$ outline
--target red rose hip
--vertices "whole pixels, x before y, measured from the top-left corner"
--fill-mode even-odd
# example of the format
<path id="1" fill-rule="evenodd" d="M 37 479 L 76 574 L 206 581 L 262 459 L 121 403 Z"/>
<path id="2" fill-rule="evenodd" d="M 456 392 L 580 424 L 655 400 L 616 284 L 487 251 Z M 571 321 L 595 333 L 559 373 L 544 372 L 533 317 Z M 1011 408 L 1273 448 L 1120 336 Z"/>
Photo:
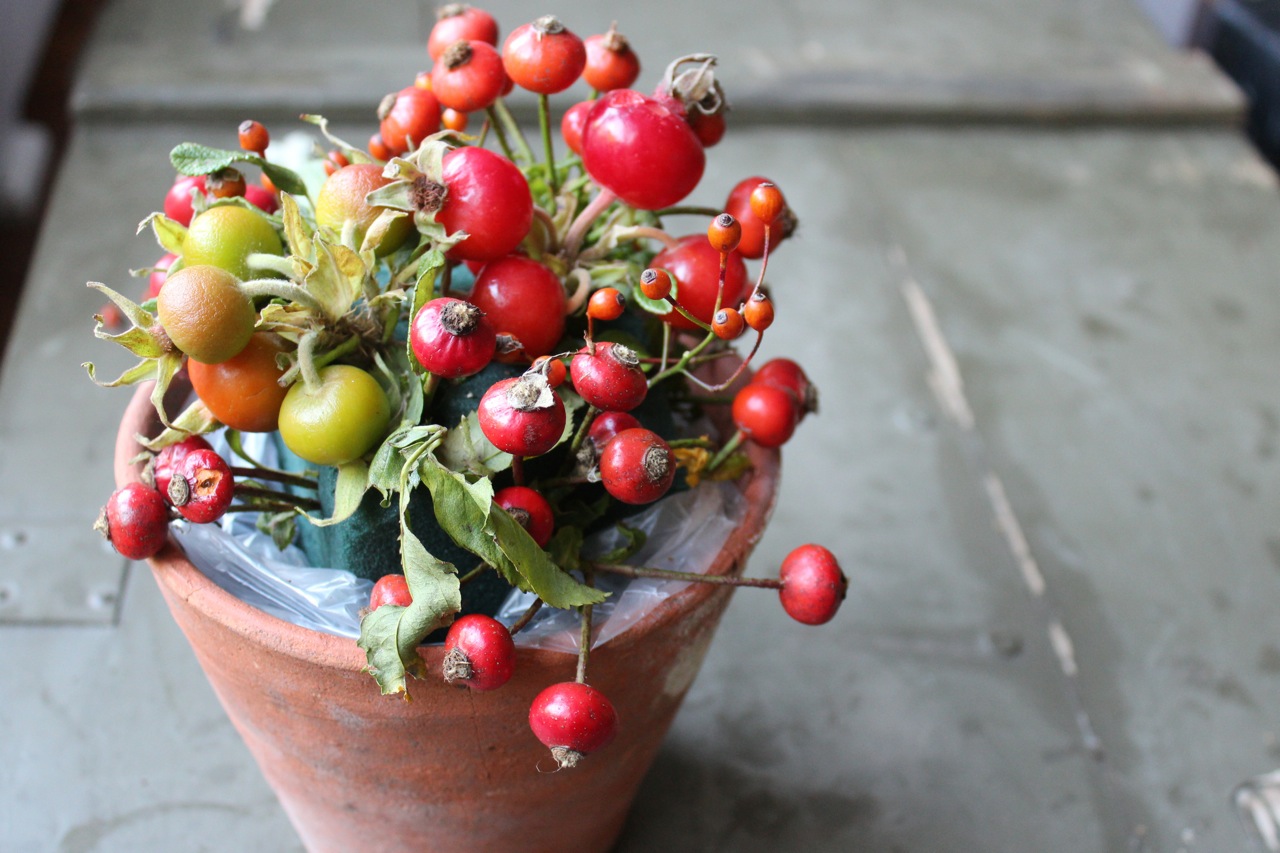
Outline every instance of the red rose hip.
<path id="1" fill-rule="evenodd" d="M 104 507 L 95 526 L 108 540 L 117 552 L 129 559 L 140 560 L 154 556 L 166 544 L 168 529 L 168 507 L 158 491 L 135 481 L 115 491 Z"/>
<path id="2" fill-rule="evenodd" d="M 501 380 L 489 388 L 482 397 L 477 409 L 477 416 L 482 432 L 499 450 L 518 456 L 538 456 L 554 447 L 563 434 L 566 418 L 564 404 L 540 374 L 526 374 L 520 377 Z"/>
<path id="3" fill-rule="evenodd" d="M 676 463 L 669 445 L 655 433 L 643 428 L 634 428 L 621 431 L 605 445 L 599 464 L 602 482 L 607 492 L 620 501 L 630 504 L 645 504 L 661 498 L 670 488 L 674 480 Z"/>
<path id="4" fill-rule="evenodd" d="M 480 614 L 470 614 L 456 620 L 447 633 L 444 645 L 446 653 L 443 663 L 443 676 L 449 684 L 461 684 L 480 692 L 497 689 L 510 680 L 515 668 L 515 647 L 509 629 L 492 617 Z"/>
<path id="5" fill-rule="evenodd" d="M 384 605 L 391 605 L 407 607 L 412 603 L 412 597 L 409 591 L 406 578 L 403 574 L 391 573 L 383 576 L 376 581 L 371 592 L 369 610 L 373 611 Z"/>
<path id="6" fill-rule="evenodd" d="M 616 711 L 606 696 L 594 688 L 580 682 L 563 682 L 546 687 L 532 702 L 529 717 L 530 726 L 538 740 L 550 748 L 559 768 L 574 767 L 584 756 L 604 748 L 615 738 L 618 723 Z"/>
<path id="7" fill-rule="evenodd" d="M 496 349 L 496 332 L 478 307 L 464 300 L 448 297 L 439 297 L 424 304 L 415 317 L 410 330 L 410 344 L 415 357 L 424 368 L 434 374 L 446 378 L 455 378 L 472 375 L 485 367 L 493 357 Z"/>
<path id="8" fill-rule="evenodd" d="M 636 353 L 625 345 L 609 342 L 594 344 L 594 353 L 591 347 L 584 347 L 575 354 L 570 365 L 570 374 L 574 388 L 580 396 L 590 404 L 602 410 L 624 412 L 635 408 L 645 399 L 648 389 L 647 379 L 639 367 L 639 360 Z"/>
<path id="9" fill-rule="evenodd" d="M 804 624 L 813 625 L 824 624 L 834 617 L 847 592 L 848 581 L 833 554 L 821 545 L 807 544 L 794 549 L 783 561 L 779 576 L 782 585 L 779 591 L 782 606 L 791 617 Z"/>

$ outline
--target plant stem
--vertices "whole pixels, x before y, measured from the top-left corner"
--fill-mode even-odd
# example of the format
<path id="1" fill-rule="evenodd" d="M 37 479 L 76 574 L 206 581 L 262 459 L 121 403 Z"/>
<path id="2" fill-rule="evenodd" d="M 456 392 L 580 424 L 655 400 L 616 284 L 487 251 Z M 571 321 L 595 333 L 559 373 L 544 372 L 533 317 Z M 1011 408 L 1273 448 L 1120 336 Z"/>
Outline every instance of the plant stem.
<path id="1" fill-rule="evenodd" d="M 500 98 L 495 103 L 493 107 L 494 113 L 500 120 L 503 127 L 515 141 L 517 153 L 513 160 L 523 160 L 526 165 L 531 165 L 535 159 L 522 131 L 507 107 L 504 99 Z"/>
<path id="2" fill-rule="evenodd" d="M 688 320 L 696 325 L 705 331 L 712 332 L 711 326 L 694 316 L 672 296 L 669 295 L 663 298 L 679 313 Z"/>
<path id="3" fill-rule="evenodd" d="M 288 281 L 272 279 L 256 279 L 240 283 L 240 290 L 252 298 L 262 296 L 280 298 L 297 303 L 313 310 L 323 313 L 323 308 L 317 300 L 303 287 Z"/>
<path id="4" fill-rule="evenodd" d="M 716 454 L 708 463 L 703 472 L 708 473 L 713 471 L 739 447 L 745 438 L 745 434 L 739 428 L 731 438 Z"/>
<path id="5" fill-rule="evenodd" d="M 514 484 L 517 486 L 525 486 L 524 458 L 517 454 L 512 456 L 512 462 L 511 466 Z"/>
<path id="6" fill-rule="evenodd" d="M 585 413 L 583 421 L 575 433 L 569 449 L 569 458 L 571 459 L 575 457 L 589 431 L 592 422 L 600 410 L 593 405 L 589 405 Z"/>
<path id="7" fill-rule="evenodd" d="M 613 564 L 593 564 L 594 570 L 635 578 L 644 577 L 727 586 L 780 589 L 782 585 L 779 579 L 747 578 L 725 575 L 708 575 L 647 567 L 637 567 Z"/>
<path id="8" fill-rule="evenodd" d="M 487 117 L 486 126 L 491 127 L 506 157 L 514 162 L 517 158 L 515 156 L 498 117 L 494 106 L 490 105 L 486 110 Z"/>
<path id="9" fill-rule="evenodd" d="M 585 683 L 591 640 L 592 616 L 593 606 L 588 604 L 580 607 L 581 619 L 581 624 L 579 644 L 579 656 L 575 680 L 579 683 Z M 594 587 L 594 572 L 589 568 L 584 570 L 584 583 L 590 587 Z"/>
<path id="10" fill-rule="evenodd" d="M 526 627 L 537 612 L 541 609 L 543 602 L 542 598 L 537 598 L 526 610 L 519 618 L 516 622 L 512 624 L 509 630 L 511 635 L 513 636 Z"/>
<path id="11" fill-rule="evenodd" d="M 538 103 L 539 121 L 547 168 L 547 181 L 553 200 L 559 192 L 553 141 L 550 124 L 550 111 L 548 95 L 539 92 Z"/>
<path id="12" fill-rule="evenodd" d="M 352 335 L 336 347 L 321 355 L 315 357 L 313 363 L 317 369 L 321 368 L 330 364 L 358 348 L 361 341 L 359 335 Z"/>
<path id="13" fill-rule="evenodd" d="M 711 217 L 717 217 L 722 211 L 710 207 L 700 206 L 673 206 L 661 210 L 655 211 L 655 215 L 660 218 L 671 215 L 699 215 Z"/>
<path id="14" fill-rule="evenodd" d="M 719 338 L 709 331 L 702 341 L 693 348 L 683 354 L 676 364 L 657 374 L 649 380 L 649 387 L 651 388 L 673 375 L 684 372 L 691 360 L 698 355 L 711 343 Z"/>
<path id="15" fill-rule="evenodd" d="M 459 584 L 464 585 L 470 582 L 488 568 L 487 564 L 482 562 L 459 578 Z"/>
<path id="16" fill-rule="evenodd" d="M 612 191 L 602 187 L 595 197 L 578 214 L 571 224 L 566 234 L 564 243 L 567 260 L 571 265 L 576 259 L 583 241 L 593 222 L 616 200 L 616 196 Z"/>
<path id="17" fill-rule="evenodd" d="M 307 489 L 316 490 L 318 485 L 316 480 L 302 476 L 269 468 L 232 466 L 230 470 L 234 477 L 246 479 L 272 481 Z"/>
<path id="18" fill-rule="evenodd" d="M 270 489 L 237 483 L 235 487 L 235 495 L 250 498 L 261 498 L 272 502 L 294 507 L 309 509 L 320 509 L 320 504 L 318 500 L 307 498 L 297 497 L 290 494 Z"/>

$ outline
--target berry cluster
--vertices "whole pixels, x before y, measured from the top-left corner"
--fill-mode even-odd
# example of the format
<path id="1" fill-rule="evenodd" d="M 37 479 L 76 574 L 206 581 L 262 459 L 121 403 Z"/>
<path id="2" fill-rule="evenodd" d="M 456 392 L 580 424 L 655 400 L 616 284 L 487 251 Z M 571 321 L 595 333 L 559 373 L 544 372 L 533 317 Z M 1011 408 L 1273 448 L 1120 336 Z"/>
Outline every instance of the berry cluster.
<path id="1" fill-rule="evenodd" d="M 583 636 L 576 677 L 543 690 L 529 710 L 532 730 L 566 768 L 610 742 L 618 721 L 610 700 L 586 683 L 592 607 L 605 598 L 593 581 L 600 572 L 776 589 L 787 614 L 808 625 L 830 620 L 848 584 L 832 553 L 818 545 L 803 545 L 787 557 L 776 580 L 713 577 L 626 564 L 634 548 L 591 563 L 578 552 L 585 531 L 625 523 L 625 507 L 654 503 L 673 489 L 740 475 L 749 464 L 742 442 L 777 449 L 816 406 L 816 391 L 799 365 L 785 358 L 750 367 L 776 312 L 764 279 L 771 253 L 795 231 L 796 219 L 775 183 L 755 175 L 731 188 L 722 209 L 681 206 L 702 179 L 707 151 L 724 135 L 727 104 L 710 55 L 685 56 L 672 63 L 652 94 L 634 90 L 640 60 L 617 28 L 582 40 L 553 15 L 519 26 L 500 43 L 497 22 L 480 8 L 444 6 L 427 44 L 432 66 L 378 105 L 376 130 L 363 148 L 334 137 L 322 116 L 304 116 L 328 141 L 318 186 L 268 156 L 271 135 L 255 120 L 238 126 L 238 150 L 182 144 L 170 156 L 179 176 L 147 223 L 167 253 L 146 271 L 150 284 L 140 304 L 98 283 L 124 332 L 100 315 L 96 335 L 129 348 L 141 360 L 108 386 L 151 381 L 165 432 L 146 443 L 153 454 L 145 478 L 114 493 L 99 525 L 122 555 L 142 560 L 164 548 L 171 518 L 208 524 L 230 511 L 252 510 L 281 543 L 290 540 L 296 515 L 317 511 L 316 480 L 263 467 L 231 468 L 199 435 L 224 426 L 234 449 L 240 432 L 277 432 L 284 447 L 311 466 L 337 466 L 340 495 L 328 524 L 343 522 L 370 488 L 399 509 L 402 568 L 375 584 L 359 642 L 384 693 L 404 693 L 408 674 L 422 675 L 413 644 L 446 625 L 444 680 L 479 692 L 500 688 L 512 675 L 517 659 L 513 638 L 543 605 L 580 611 Z M 535 596 L 535 604 L 510 628 L 479 612 L 459 617 L 467 584 L 486 571 Z M 439 527 L 479 564 L 457 567 L 432 554 L 406 522 L 413 490 L 429 491 Z M 503 100 L 516 86 L 538 96 L 541 151 L 536 155 Z M 681 429 L 702 407 L 728 403 L 736 430 L 729 436 L 692 435 Z M 592 94 L 564 111 L 559 127 L 567 153 L 557 155 L 549 98 L 582 81 Z M 185 370 L 196 399 L 174 418 L 160 407 L 169 383 Z M 744 335 L 755 335 L 749 352 L 728 370 L 713 370 Z M 667 223 L 691 216 L 710 225 L 674 235 Z"/>

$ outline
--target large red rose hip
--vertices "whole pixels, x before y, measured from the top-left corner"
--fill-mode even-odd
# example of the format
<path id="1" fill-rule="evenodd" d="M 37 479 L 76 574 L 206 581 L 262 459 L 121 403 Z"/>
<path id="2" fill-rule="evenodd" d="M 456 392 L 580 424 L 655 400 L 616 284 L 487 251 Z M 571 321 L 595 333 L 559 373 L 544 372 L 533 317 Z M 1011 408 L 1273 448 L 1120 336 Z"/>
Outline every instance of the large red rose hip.
<path id="1" fill-rule="evenodd" d="M 436 217 L 448 234 L 463 230 L 469 235 L 446 253 L 453 260 L 490 261 L 510 254 L 524 239 L 532 223 L 533 205 L 528 183 L 518 168 L 503 156 L 483 148 L 467 146 L 452 150 L 443 157 L 442 181 L 447 190 L 447 196 Z"/>
<path id="2" fill-rule="evenodd" d="M 629 89 L 615 89 L 603 95 L 591 110 L 583 132 L 582 155 L 585 168 L 595 181 L 613 192 L 626 203 L 641 209 L 656 210 L 678 203 L 696 187 L 705 169 L 705 154 L 701 144 L 683 116 L 659 101 Z"/>
<path id="3" fill-rule="evenodd" d="M 527 358 L 532 359 L 552 352 L 564 333 L 567 298 L 562 282 L 549 268 L 535 260 L 513 255 L 484 265 L 477 277 L 468 300 L 482 310 L 495 331 L 511 335 L 518 339 Z"/>

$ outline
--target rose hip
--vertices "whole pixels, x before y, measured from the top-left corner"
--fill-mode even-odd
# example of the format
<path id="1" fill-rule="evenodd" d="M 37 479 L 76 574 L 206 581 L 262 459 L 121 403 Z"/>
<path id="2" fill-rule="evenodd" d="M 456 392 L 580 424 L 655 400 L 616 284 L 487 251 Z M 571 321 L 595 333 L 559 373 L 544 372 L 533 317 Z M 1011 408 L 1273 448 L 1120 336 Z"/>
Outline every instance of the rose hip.
<path id="1" fill-rule="evenodd" d="M 779 591 L 782 606 L 791 617 L 804 624 L 815 625 L 823 624 L 833 618 L 847 593 L 848 581 L 833 554 L 821 545 L 807 544 L 794 549 L 783 561 L 779 576 L 782 585 Z"/>
<path id="2" fill-rule="evenodd" d="M 154 556 L 166 544 L 168 529 L 168 508 L 158 491 L 135 481 L 115 491 L 103 508 L 95 527 L 108 539 L 117 552 L 129 559 L 140 560 Z"/>
<path id="3" fill-rule="evenodd" d="M 451 684 L 463 684 L 473 690 L 482 692 L 497 689 L 509 681 L 515 669 L 515 647 L 510 631 L 498 621 L 487 615 L 470 614 L 456 620 L 447 633 L 444 644 L 446 653 L 443 663 L 444 679 Z"/>

